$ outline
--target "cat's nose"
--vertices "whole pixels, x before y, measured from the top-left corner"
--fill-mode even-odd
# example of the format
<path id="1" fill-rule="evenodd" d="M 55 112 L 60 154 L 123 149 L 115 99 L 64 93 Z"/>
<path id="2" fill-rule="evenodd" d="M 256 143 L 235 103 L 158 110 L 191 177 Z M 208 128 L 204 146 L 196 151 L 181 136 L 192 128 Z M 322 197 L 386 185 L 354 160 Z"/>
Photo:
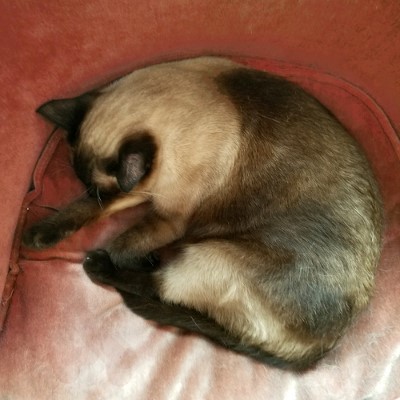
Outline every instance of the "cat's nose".
<path id="1" fill-rule="evenodd" d="M 118 186 L 111 186 L 109 187 L 100 189 L 100 195 L 104 197 L 112 197 L 120 193 L 121 191 Z"/>
<path id="2" fill-rule="evenodd" d="M 102 187 L 92 186 L 88 189 L 88 193 L 90 197 L 97 198 L 104 200 L 111 198 L 120 193 L 120 189 L 115 185 L 116 186 Z"/>

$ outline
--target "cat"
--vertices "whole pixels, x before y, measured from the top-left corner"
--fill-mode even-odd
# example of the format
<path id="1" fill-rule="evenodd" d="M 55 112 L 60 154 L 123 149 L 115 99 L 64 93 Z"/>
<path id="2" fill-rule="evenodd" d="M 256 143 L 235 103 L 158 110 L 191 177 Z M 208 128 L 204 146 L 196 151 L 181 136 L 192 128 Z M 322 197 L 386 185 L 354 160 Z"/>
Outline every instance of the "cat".
<path id="1" fill-rule="evenodd" d="M 373 293 L 375 272 L 380 254 L 383 212 L 378 188 L 366 158 L 356 143 L 334 116 L 312 96 L 295 84 L 283 78 L 217 57 L 200 57 L 154 65 L 139 69 L 107 86 L 73 98 L 48 101 L 37 110 L 43 117 L 65 130 L 71 147 L 76 174 L 88 187 L 91 196 L 80 199 L 30 228 L 24 235 L 24 244 L 37 250 L 50 247 L 90 222 L 143 203 L 148 207 L 144 218 L 106 246 L 88 253 L 83 266 L 92 281 L 115 287 L 131 310 L 144 318 L 201 334 L 230 349 L 271 365 L 300 371 L 311 367 L 333 347 L 355 318 L 367 305 Z"/>

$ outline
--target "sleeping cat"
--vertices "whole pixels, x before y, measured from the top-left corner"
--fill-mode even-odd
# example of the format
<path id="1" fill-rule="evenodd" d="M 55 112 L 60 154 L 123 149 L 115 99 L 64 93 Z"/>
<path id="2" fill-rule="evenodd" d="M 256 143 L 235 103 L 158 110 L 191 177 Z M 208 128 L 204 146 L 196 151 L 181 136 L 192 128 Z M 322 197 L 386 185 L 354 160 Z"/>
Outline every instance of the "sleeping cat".
<path id="1" fill-rule="evenodd" d="M 280 77 L 244 67 L 229 60 L 215 57 L 202 57 L 152 66 L 138 70 L 106 87 L 75 98 L 49 101 L 37 110 L 40 114 L 67 132 L 76 172 L 92 195 L 79 200 L 30 228 L 24 235 L 24 244 L 38 250 L 51 246 L 90 222 L 124 209 L 144 203 L 149 207 L 143 219 L 102 249 L 89 252 L 82 266 L 93 281 L 114 286 L 134 313 L 162 324 L 172 325 L 205 335 L 223 346 L 276 366 L 301 370 L 310 366 L 334 346 L 354 318 L 368 303 L 374 287 L 374 275 L 379 257 L 382 226 L 382 211 L 379 193 L 366 159 L 354 141 L 336 119 L 317 101 L 296 85 Z"/>

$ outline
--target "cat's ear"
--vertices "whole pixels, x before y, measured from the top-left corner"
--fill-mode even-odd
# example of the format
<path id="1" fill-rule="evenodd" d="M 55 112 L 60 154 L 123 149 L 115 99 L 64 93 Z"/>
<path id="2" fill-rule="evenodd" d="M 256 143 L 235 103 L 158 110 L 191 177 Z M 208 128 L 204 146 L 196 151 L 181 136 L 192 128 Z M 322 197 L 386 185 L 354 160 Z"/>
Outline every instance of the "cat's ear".
<path id="1" fill-rule="evenodd" d="M 151 135 L 146 132 L 136 133 L 135 137 L 129 140 L 122 145 L 119 152 L 118 167 L 115 175 L 120 189 L 124 192 L 130 192 L 140 181 L 143 177 L 149 173 L 152 167 L 156 151 L 156 145 Z"/>
<path id="2" fill-rule="evenodd" d="M 40 106 L 36 111 L 45 118 L 59 127 L 64 129 L 68 134 L 68 140 L 72 145 L 76 140 L 79 128 L 88 110 L 92 104 L 96 96 L 96 93 L 90 92 L 77 97 L 71 98 L 52 100 Z"/>
<path id="3" fill-rule="evenodd" d="M 139 182 L 146 173 L 145 162 L 143 154 L 139 153 L 128 153 L 120 157 L 119 166 L 116 176 L 118 184 L 121 190 L 126 193 L 131 191 Z"/>

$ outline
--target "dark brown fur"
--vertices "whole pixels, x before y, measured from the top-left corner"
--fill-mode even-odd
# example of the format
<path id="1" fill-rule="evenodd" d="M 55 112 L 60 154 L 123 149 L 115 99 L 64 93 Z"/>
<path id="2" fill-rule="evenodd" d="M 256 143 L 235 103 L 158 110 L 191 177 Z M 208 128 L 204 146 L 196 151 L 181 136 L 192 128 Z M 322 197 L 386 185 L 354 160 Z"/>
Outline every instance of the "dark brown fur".
<path id="1" fill-rule="evenodd" d="M 120 236 L 105 249 L 89 253 L 83 266 L 91 279 L 117 287 L 129 308 L 143 317 L 200 333 L 229 348 L 277 366 L 299 369 L 308 367 L 334 346 L 356 315 L 366 307 L 373 291 L 375 270 L 379 257 L 382 223 L 382 213 L 379 194 L 367 161 L 357 145 L 328 110 L 297 86 L 281 78 L 215 58 L 200 58 L 142 70 L 90 98 L 90 102 L 57 101 L 41 106 L 40 113 L 65 128 L 74 140 L 75 165 L 79 176 L 104 199 L 105 212 L 98 207 L 96 198 L 84 199 L 33 227 L 25 235 L 25 244 L 37 248 L 49 247 L 90 221 L 140 202 L 150 202 L 150 210 L 141 222 Z M 109 140 L 105 119 L 103 132 L 101 118 L 110 110 L 110 118 L 123 108 L 127 110 L 115 124 L 115 141 L 102 149 L 94 144 Z M 75 140 L 75 131 L 82 130 Z"/>

